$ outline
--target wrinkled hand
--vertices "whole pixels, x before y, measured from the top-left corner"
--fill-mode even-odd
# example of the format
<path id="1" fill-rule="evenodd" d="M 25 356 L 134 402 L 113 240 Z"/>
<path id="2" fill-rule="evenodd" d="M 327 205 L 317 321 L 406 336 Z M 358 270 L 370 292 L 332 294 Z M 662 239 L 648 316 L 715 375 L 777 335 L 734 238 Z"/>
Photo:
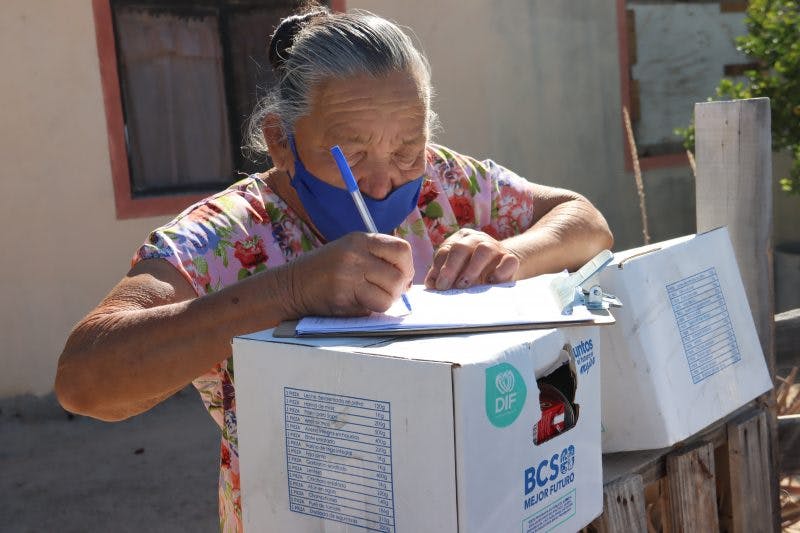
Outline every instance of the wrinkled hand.
<path id="1" fill-rule="evenodd" d="M 289 265 L 290 315 L 297 317 L 314 315 L 321 316 L 355 316 L 367 314 L 371 311 L 382 312 L 388 309 L 410 285 L 414 274 L 411 247 L 406 241 L 389 235 L 360 233 L 356 232 L 347 235 L 298 259 Z"/>
<path id="2" fill-rule="evenodd" d="M 487 234 L 479 231 L 463 228 L 445 240 L 435 253 L 433 263 L 425 278 L 425 287 L 440 290 L 455 288 L 461 289 L 476 285 L 508 282 L 514 279 L 520 264 L 519 258 L 515 255 L 500 242 Z"/>

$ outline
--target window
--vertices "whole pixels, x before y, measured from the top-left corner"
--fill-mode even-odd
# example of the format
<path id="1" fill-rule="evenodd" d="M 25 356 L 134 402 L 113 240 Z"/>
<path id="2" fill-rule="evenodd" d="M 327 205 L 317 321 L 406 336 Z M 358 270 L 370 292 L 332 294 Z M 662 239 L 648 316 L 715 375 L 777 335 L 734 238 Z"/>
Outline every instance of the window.
<path id="1" fill-rule="evenodd" d="M 747 57 L 736 51 L 734 38 L 745 33 L 743 21 L 746 3 L 738 0 L 618 0 L 618 7 L 623 104 L 629 109 L 641 164 L 644 170 L 661 166 L 685 165 L 687 161 L 681 140 L 672 131 L 678 127 L 686 127 L 691 121 L 694 103 L 704 101 L 712 95 L 721 77 L 740 74 Z M 630 166 L 630 153 L 625 160 Z"/>
<path id="2" fill-rule="evenodd" d="M 118 219 L 173 213 L 211 192 L 224 188 L 239 176 L 265 168 L 251 162 L 242 154 L 243 134 L 246 121 L 258 98 L 275 81 L 266 55 L 269 37 L 279 21 L 296 7 L 298 0 L 94 0 L 94 7 Z M 343 2 L 334 2 L 333 9 L 343 9 Z"/>

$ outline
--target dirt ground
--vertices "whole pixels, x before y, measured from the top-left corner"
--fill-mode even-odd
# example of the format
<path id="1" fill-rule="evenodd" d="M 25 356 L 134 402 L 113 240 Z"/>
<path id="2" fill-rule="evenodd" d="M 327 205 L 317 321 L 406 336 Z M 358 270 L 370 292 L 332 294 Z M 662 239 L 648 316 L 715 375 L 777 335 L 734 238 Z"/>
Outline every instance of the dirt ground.
<path id="1" fill-rule="evenodd" d="M 188 387 L 147 413 L 122 422 L 106 423 L 83 417 L 69 417 L 60 407 L 52 395 L 44 398 L 22 397 L 0 400 L 0 532 L 81 532 L 176 531 L 207 532 L 218 531 L 216 487 L 219 455 L 219 431 L 206 412 L 195 390 Z"/>

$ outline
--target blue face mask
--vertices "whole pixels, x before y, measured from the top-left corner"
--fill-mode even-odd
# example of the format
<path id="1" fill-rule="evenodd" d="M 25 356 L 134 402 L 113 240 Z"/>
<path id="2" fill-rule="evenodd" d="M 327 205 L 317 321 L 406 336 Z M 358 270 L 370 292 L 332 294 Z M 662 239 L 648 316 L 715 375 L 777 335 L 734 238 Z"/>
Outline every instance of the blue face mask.
<path id="1" fill-rule="evenodd" d="M 356 206 L 347 190 L 333 186 L 317 178 L 304 167 L 297 152 L 293 136 L 289 136 L 289 141 L 295 160 L 294 174 L 291 179 L 291 184 L 296 191 L 305 209 L 316 227 L 329 243 L 353 231 L 367 231 Z M 391 234 L 416 207 L 421 188 L 423 176 L 392 190 L 383 200 L 376 200 L 364 195 L 364 200 L 380 233 Z"/>

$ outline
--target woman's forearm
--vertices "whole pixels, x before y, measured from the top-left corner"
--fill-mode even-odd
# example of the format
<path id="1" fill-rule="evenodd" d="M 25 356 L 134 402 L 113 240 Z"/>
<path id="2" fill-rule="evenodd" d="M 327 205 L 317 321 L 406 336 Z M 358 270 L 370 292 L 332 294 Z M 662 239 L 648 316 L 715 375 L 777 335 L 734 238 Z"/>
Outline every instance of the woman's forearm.
<path id="1" fill-rule="evenodd" d="M 129 277 L 118 285 L 101 306 L 79 323 L 70 336 L 59 361 L 56 389 L 60 402 L 69 410 L 107 420 L 126 418 L 148 409 L 231 355 L 231 338 L 237 335 L 274 326 L 290 314 L 285 303 L 289 302 L 285 268 L 281 267 L 249 278 L 239 283 L 199 298 L 180 299 L 164 282 L 145 274 Z"/>
<path id="2" fill-rule="evenodd" d="M 613 245 L 613 237 L 604 218 L 593 205 L 581 197 L 557 204 L 545 214 L 526 232 L 503 241 L 504 245 L 511 250 L 521 261 L 516 279 L 523 279 L 544 273 L 555 272 L 565 269 L 576 270 L 595 255 L 604 249 L 610 249 Z"/>

